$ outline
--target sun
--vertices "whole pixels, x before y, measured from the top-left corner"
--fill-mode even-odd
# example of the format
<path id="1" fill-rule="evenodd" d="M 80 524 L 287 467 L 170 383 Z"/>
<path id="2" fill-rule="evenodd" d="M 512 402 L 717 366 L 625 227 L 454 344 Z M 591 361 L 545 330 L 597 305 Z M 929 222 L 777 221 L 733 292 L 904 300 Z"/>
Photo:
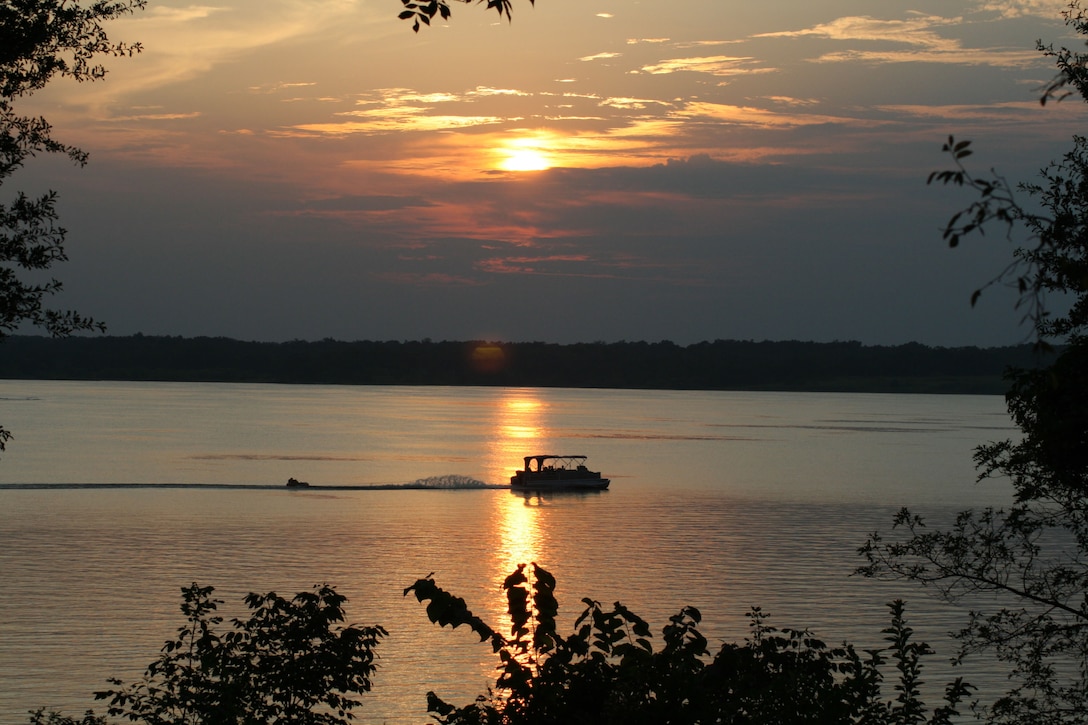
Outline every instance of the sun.
<path id="1" fill-rule="evenodd" d="M 500 150 L 505 157 L 499 164 L 499 168 L 508 171 L 538 171 L 550 168 L 551 162 L 547 154 L 538 149 L 529 147 L 513 147 Z"/>
<path id="2" fill-rule="evenodd" d="M 542 132 L 537 132 L 511 138 L 507 137 L 498 143 L 493 152 L 497 158 L 496 167 L 504 171 L 521 172 L 542 171 L 550 168 L 554 165 L 553 150 L 553 135 Z"/>

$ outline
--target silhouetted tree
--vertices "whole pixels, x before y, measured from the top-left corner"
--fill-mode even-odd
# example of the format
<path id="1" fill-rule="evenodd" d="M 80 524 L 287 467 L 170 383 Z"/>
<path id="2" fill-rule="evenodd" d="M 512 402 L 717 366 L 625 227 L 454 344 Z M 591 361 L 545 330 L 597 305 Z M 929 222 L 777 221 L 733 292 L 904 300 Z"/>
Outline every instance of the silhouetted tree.
<path id="1" fill-rule="evenodd" d="M 969 143 L 950 139 L 944 148 L 953 157 L 954 169 L 934 173 L 929 180 L 971 187 L 980 198 L 950 219 L 944 234 L 953 247 L 965 236 L 996 226 L 1009 238 L 1021 239 L 1013 260 L 990 284 L 1009 282 L 1018 290 L 1046 364 L 1012 372 L 1006 405 L 1022 436 L 978 447 L 974 456 L 981 478 L 1004 476 L 1012 482 L 1016 496 L 1010 508 L 961 511 L 951 529 L 930 530 L 922 519 L 903 509 L 893 523 L 906 537 L 892 542 L 875 532 L 861 550 L 868 563 L 858 571 L 870 576 L 907 579 L 925 583 L 950 600 L 965 599 L 975 606 L 966 625 L 958 634 L 961 658 L 982 651 L 991 652 L 1009 667 L 1010 691 L 995 704 L 988 719 L 995 723 L 1083 723 L 1088 707 L 1088 339 L 1088 140 L 1076 135 L 1071 151 L 1041 172 L 1042 182 L 1011 187 L 1001 176 L 975 177 L 963 166 L 970 153 Z M 1058 51 L 1039 43 L 1039 50 L 1057 59 L 1058 75 L 1044 90 L 1043 103 L 1072 87 L 1088 102 L 1087 56 L 1064 48 Z M 1075 1 L 1064 16 L 1080 35 L 1088 35 L 1088 20 Z M 1046 297 L 1055 292 L 1068 309 L 1057 315 Z M 1016 191 L 1036 201 L 1039 212 L 1019 204 Z"/>
<path id="2" fill-rule="evenodd" d="M 0 0 L 0 185 L 6 184 L 12 175 L 32 157 L 42 153 L 61 153 L 82 167 L 88 160 L 85 151 L 53 139 L 51 125 L 43 118 L 22 115 L 14 108 L 17 101 L 45 87 L 56 75 L 82 81 L 100 80 L 107 70 L 95 60 L 102 55 L 133 55 L 141 46 L 110 42 L 102 23 L 143 8 L 146 0 L 101 0 L 86 7 L 67 0 Z M 0 204 L 0 340 L 24 324 L 41 327 L 54 336 L 63 336 L 78 330 L 104 329 L 100 323 L 74 312 L 45 308 L 45 298 L 61 291 L 61 283 L 55 279 L 37 281 L 34 275 L 66 260 L 64 229 L 57 224 L 56 192 L 50 191 L 36 198 L 17 191 L 11 201 Z M 12 434 L 0 427 L 0 451 Z"/>

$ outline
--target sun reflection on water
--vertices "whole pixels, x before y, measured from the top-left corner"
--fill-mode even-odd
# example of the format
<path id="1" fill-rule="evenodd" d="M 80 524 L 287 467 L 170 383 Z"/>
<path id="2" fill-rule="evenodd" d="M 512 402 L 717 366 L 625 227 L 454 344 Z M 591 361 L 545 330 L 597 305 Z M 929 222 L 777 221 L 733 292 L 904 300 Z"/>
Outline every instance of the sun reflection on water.
<path id="1" fill-rule="evenodd" d="M 539 512 L 532 504 L 532 499 L 511 493 L 500 497 L 500 523 L 498 532 L 503 545 L 495 551 L 494 562 L 497 578 L 502 579 L 511 572 L 520 564 L 541 560 L 545 555 L 545 544 Z"/>
<path id="2" fill-rule="evenodd" d="M 549 444 L 545 422 L 548 404 L 538 396 L 538 391 L 526 389 L 505 390 L 497 406 L 492 441 L 489 452 L 488 473 L 490 480 L 507 483 L 514 470 L 522 466 L 524 456 L 541 453 Z M 534 496 L 510 493 L 495 496 L 495 542 L 492 559 L 492 578 L 500 584 L 518 565 L 547 558 L 544 524 L 539 510 L 534 504 L 539 502 Z"/>
<path id="3" fill-rule="evenodd" d="M 506 485 L 515 470 L 522 466 L 524 456 L 538 454 L 540 448 L 548 445 L 544 420 L 548 405 L 537 396 L 537 391 L 528 389 L 509 389 L 502 392 L 502 396 L 497 402 L 486 469 L 487 481 Z"/>

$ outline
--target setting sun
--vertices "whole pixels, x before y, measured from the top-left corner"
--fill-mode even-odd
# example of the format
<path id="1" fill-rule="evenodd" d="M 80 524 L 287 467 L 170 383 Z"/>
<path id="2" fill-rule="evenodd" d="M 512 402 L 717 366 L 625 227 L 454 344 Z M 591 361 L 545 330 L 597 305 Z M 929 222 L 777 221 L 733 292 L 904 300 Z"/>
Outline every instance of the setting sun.
<path id="1" fill-rule="evenodd" d="M 547 155 L 538 149 L 532 148 L 511 148 L 502 151 L 506 158 L 499 163 L 500 168 L 509 171 L 536 171 L 549 169 L 551 165 L 550 160 Z"/>
<path id="2" fill-rule="evenodd" d="M 549 152 L 552 139 L 550 134 L 543 134 L 536 132 L 528 135 L 503 140 L 495 150 L 499 158 L 497 165 L 500 169 L 508 171 L 536 171 L 545 170 L 553 166 L 553 158 Z"/>

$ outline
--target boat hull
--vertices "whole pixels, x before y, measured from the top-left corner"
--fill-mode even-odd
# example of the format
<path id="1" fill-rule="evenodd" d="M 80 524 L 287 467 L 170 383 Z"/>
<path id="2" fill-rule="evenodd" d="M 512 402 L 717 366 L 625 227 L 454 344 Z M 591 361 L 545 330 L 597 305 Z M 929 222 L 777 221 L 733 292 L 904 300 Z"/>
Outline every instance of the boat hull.
<path id="1" fill-rule="evenodd" d="M 511 488 L 521 490 L 602 490 L 607 489 L 611 480 L 598 476 L 593 477 L 568 475 L 548 475 L 548 473 L 558 474 L 572 472 L 547 472 L 541 473 L 531 472 L 527 477 L 524 471 L 518 471 L 511 479 Z"/>

